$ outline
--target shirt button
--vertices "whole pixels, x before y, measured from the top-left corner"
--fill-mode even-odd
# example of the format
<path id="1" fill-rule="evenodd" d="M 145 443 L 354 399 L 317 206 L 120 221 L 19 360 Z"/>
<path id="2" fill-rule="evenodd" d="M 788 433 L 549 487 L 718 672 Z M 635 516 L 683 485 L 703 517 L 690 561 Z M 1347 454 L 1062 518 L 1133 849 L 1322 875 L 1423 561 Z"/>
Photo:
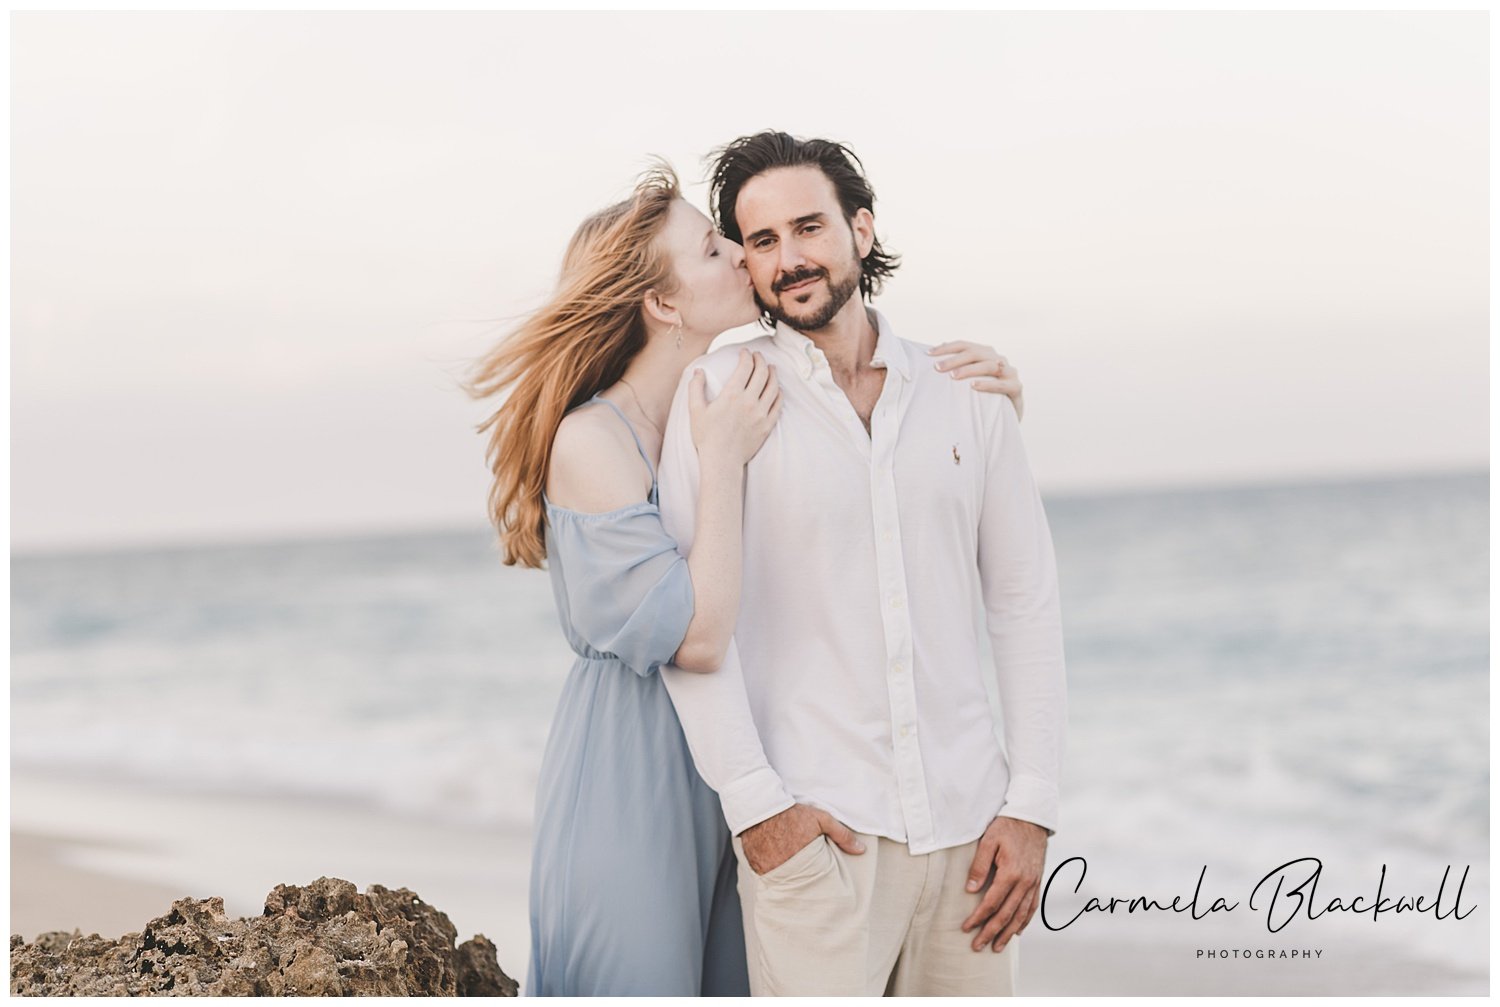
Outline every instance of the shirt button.
<path id="1" fill-rule="evenodd" d="M 904 738 L 909 735 L 909 728 L 906 726 L 902 726 L 899 732 L 900 736 Z"/>
<path id="2" fill-rule="evenodd" d="M 892 532 L 888 531 L 883 532 L 882 539 L 883 541 L 888 542 L 892 541 L 893 537 Z"/>
<path id="3" fill-rule="evenodd" d="M 897 595 L 893 595 L 890 600 L 890 604 L 893 609 L 901 609 L 903 604 L 901 596 Z"/>
<path id="4" fill-rule="evenodd" d="M 901 662 L 897 662 L 893 665 L 892 670 L 895 674 L 900 675 L 905 671 L 904 666 Z"/>

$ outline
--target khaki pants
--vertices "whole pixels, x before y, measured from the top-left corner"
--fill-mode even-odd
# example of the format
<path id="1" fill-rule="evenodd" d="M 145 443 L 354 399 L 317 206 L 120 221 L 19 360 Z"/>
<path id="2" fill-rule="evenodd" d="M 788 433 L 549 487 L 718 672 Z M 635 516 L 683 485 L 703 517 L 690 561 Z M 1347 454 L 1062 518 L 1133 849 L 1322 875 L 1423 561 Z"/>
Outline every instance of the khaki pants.
<path id="1" fill-rule="evenodd" d="M 766 875 L 757 875 L 749 868 L 738 836 L 732 841 L 739 861 L 738 886 L 742 907 L 752 995 L 1015 995 L 1020 935 L 1012 938 L 1003 952 L 970 950 L 976 932 L 964 933 L 960 928 L 982 896 L 965 892 L 966 876 L 978 842 L 913 857 L 903 843 L 859 833 L 867 849 L 860 855 L 845 854 L 823 834 Z"/>

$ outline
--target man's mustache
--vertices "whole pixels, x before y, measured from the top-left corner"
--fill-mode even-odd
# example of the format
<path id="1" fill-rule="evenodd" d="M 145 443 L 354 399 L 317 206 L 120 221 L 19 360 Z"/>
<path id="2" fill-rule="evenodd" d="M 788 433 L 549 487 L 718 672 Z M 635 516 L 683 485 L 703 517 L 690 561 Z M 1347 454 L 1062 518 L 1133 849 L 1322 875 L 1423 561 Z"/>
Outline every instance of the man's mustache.
<path id="1" fill-rule="evenodd" d="M 787 287 L 809 280 L 827 278 L 827 270 L 820 268 L 804 267 L 792 273 L 785 273 L 781 275 L 773 282 L 772 287 L 773 292 L 780 293 Z"/>

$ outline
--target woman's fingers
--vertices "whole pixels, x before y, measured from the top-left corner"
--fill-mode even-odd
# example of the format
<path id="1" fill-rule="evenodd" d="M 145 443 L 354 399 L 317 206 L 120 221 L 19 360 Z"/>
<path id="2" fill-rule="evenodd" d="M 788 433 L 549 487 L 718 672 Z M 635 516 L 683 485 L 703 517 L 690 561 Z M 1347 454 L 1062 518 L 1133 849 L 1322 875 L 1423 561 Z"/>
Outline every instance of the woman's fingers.
<path id="1" fill-rule="evenodd" d="M 951 341 L 929 350 L 929 355 L 939 358 L 934 367 L 941 372 L 951 372 L 954 368 L 969 364 L 982 363 L 1003 368 L 1009 365 L 1007 358 L 997 354 L 992 347 L 965 341 Z"/>
<path id="2" fill-rule="evenodd" d="M 969 384 L 974 390 L 986 392 L 996 392 L 1008 395 L 1020 392 L 1022 386 L 1018 380 L 1009 378 L 1003 379 L 990 378 L 986 379 L 975 379 Z"/>
<path id="3" fill-rule="evenodd" d="M 757 411 L 752 417 L 758 428 L 764 431 L 763 436 L 768 436 L 771 429 L 775 426 L 779 412 L 781 393 L 779 384 L 772 373 L 761 396 L 755 403 Z M 769 370 L 774 371 L 774 365 L 767 365 Z"/>
<path id="4" fill-rule="evenodd" d="M 759 398 L 764 392 L 768 379 L 769 365 L 762 354 L 757 351 L 754 355 L 754 369 L 749 380 L 747 387 L 752 396 Z"/>
<path id="5" fill-rule="evenodd" d="M 690 416 L 696 421 L 703 413 L 709 405 L 706 392 L 706 376 L 701 368 L 695 368 L 690 380 L 689 397 L 689 404 Z"/>
<path id="6" fill-rule="evenodd" d="M 980 359 L 980 354 L 970 349 L 958 349 L 944 353 L 934 365 L 935 369 L 941 372 L 947 372 L 956 367 L 975 362 Z"/>
<path id="7" fill-rule="evenodd" d="M 738 360 L 735 368 L 726 384 L 726 388 L 745 388 L 755 368 L 755 360 L 753 355 L 745 349 L 741 349 L 738 356 Z"/>
<path id="8" fill-rule="evenodd" d="M 762 400 L 767 409 L 768 416 L 777 413 L 782 399 L 779 385 L 773 383 L 770 387 L 770 394 Z M 771 424 L 774 425 L 774 419 Z"/>
<path id="9" fill-rule="evenodd" d="M 765 407 L 765 412 L 756 418 L 754 428 L 760 444 L 763 444 L 775 427 L 779 419 L 781 407 L 781 399 L 779 394 L 774 392 L 765 399 L 761 400 L 761 404 Z"/>
<path id="10" fill-rule="evenodd" d="M 967 362 L 947 372 L 955 381 L 974 377 L 1001 378 L 1010 376 L 1016 372 L 1001 361 L 989 359 Z"/>
<path id="11" fill-rule="evenodd" d="M 769 366 L 761 353 L 741 350 L 739 361 L 733 374 L 725 387 L 725 391 L 743 391 L 753 398 L 758 397 L 762 393 L 766 379 L 766 368 Z"/>
<path id="12" fill-rule="evenodd" d="M 779 394 L 780 387 L 777 379 L 775 365 L 773 364 L 767 364 L 767 377 L 766 382 L 761 394 L 761 398 L 764 399 L 771 394 Z"/>

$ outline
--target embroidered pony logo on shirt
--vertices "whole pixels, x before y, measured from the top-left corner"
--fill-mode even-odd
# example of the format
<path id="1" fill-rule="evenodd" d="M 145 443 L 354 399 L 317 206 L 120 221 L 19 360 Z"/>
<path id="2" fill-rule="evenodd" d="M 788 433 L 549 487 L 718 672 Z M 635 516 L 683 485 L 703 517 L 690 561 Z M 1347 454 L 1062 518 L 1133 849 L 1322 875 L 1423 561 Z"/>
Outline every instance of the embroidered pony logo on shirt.
<path id="1" fill-rule="evenodd" d="M 961 465 L 961 458 L 956 444 L 952 447 L 953 460 L 955 465 Z"/>

